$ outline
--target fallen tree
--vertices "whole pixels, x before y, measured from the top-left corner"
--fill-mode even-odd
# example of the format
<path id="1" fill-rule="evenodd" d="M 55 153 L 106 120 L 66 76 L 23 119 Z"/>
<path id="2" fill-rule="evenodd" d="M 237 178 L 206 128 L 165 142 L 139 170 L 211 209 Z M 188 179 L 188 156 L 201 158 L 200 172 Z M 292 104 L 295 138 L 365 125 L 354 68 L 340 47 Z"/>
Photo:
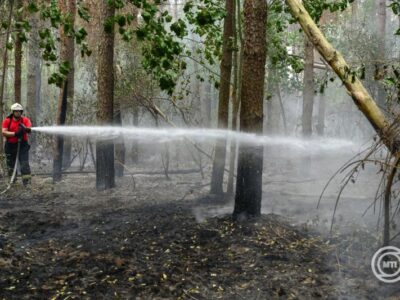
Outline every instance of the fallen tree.
<path id="1" fill-rule="evenodd" d="M 351 69 L 339 51 L 336 50 L 327 40 L 322 32 L 315 23 L 303 5 L 299 0 L 284 0 L 289 8 L 292 15 L 300 25 L 311 42 L 341 80 L 345 86 L 349 94 L 357 106 L 369 121 L 383 142 L 393 154 L 398 154 L 400 147 L 400 140 L 398 136 L 397 123 L 389 120 L 378 106 L 356 75 Z"/>
<path id="2" fill-rule="evenodd" d="M 390 213 L 391 189 L 396 172 L 398 170 L 400 159 L 400 143 L 398 125 L 398 117 L 394 120 L 388 119 L 358 78 L 356 73 L 352 71 L 340 52 L 335 49 L 327 40 L 322 32 L 315 23 L 303 5 L 299 0 L 284 0 L 289 8 L 292 15 L 300 25 L 311 42 L 341 80 L 356 105 L 369 121 L 377 133 L 380 138 L 382 143 L 387 147 L 394 159 L 394 165 L 389 167 L 384 195 L 384 218 L 383 245 L 387 246 L 391 240 L 397 236 L 396 235 L 390 239 Z M 340 191 L 336 203 L 336 207 L 341 193 Z M 347 179 L 345 186 L 352 176 L 352 174 Z"/>

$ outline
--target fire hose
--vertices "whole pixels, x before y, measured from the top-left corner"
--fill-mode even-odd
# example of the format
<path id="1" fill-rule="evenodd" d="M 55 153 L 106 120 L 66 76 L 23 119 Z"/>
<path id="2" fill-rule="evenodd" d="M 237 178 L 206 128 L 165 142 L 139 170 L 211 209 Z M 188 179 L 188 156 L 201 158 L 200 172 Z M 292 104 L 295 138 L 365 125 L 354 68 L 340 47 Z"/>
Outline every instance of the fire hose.
<path id="1" fill-rule="evenodd" d="M 21 138 L 18 139 L 17 152 L 14 167 L 12 175 L 10 179 L 10 181 L 6 189 L 1 192 L 0 191 L 0 195 L 5 194 L 11 187 L 11 186 L 15 179 L 17 172 L 17 167 L 19 158 L 20 146 L 21 142 Z"/>

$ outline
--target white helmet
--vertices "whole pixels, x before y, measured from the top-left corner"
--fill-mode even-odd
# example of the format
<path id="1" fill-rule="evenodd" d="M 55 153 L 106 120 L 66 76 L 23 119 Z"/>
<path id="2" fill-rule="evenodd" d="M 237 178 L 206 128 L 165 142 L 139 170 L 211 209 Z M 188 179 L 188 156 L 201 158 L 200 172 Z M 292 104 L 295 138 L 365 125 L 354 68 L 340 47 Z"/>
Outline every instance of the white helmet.
<path id="1" fill-rule="evenodd" d="M 22 105 L 18 103 L 14 103 L 11 107 L 11 111 L 22 111 L 24 110 Z"/>

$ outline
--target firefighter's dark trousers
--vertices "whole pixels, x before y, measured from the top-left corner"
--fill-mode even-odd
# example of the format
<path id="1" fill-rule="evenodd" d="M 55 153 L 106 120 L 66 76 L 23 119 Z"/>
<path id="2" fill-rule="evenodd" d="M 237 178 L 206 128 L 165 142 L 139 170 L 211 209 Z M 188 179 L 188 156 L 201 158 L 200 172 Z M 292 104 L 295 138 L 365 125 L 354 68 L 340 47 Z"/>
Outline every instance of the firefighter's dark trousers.
<path id="1" fill-rule="evenodd" d="M 25 141 L 21 141 L 20 144 L 19 161 L 22 178 L 24 184 L 30 183 L 31 179 L 31 171 L 29 163 L 29 153 L 30 145 Z M 16 160 L 17 159 L 18 143 L 13 143 L 5 142 L 5 151 L 8 170 L 8 174 L 11 178 L 13 172 Z"/>

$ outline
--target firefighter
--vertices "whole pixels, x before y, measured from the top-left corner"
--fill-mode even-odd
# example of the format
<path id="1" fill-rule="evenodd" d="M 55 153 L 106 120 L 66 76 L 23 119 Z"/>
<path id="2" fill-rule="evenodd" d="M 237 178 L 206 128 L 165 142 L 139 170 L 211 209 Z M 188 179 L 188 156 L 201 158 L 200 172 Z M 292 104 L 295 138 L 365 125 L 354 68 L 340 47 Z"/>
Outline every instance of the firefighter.
<path id="1" fill-rule="evenodd" d="M 30 119 L 22 116 L 23 112 L 23 106 L 18 103 L 14 103 L 11 108 L 12 113 L 2 122 L 2 133 L 6 140 L 4 148 L 8 170 L 8 174 L 11 178 L 17 157 L 18 148 L 18 144 L 20 144 L 19 157 L 18 156 L 19 161 L 23 184 L 25 186 L 31 183 L 31 171 L 29 163 L 29 152 L 30 146 L 28 142 L 28 133 L 30 133 L 32 125 Z"/>

